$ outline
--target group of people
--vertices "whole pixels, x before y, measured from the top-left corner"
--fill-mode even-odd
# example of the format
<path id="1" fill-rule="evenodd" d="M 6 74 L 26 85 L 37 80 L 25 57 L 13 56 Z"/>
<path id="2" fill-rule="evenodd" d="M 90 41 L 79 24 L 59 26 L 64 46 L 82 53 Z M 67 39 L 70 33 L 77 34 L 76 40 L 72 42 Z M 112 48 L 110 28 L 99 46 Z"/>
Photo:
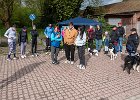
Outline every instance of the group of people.
<path id="1" fill-rule="evenodd" d="M 16 31 L 16 26 L 14 25 L 8 29 L 5 33 L 4 36 L 8 38 L 9 53 L 8 54 L 7 60 L 11 60 L 11 54 L 13 53 L 14 56 L 13 59 L 17 59 L 16 54 L 16 42 L 17 38 Z M 27 27 L 24 26 L 21 30 L 18 35 L 18 43 L 20 47 L 21 53 L 21 58 L 26 58 L 26 47 L 28 43 L 28 38 Z M 37 26 L 33 25 L 33 29 L 30 31 L 32 39 L 31 46 L 32 56 L 37 56 L 37 38 L 39 34 L 38 33 L 36 29 L 36 27 Z"/>
<path id="2" fill-rule="evenodd" d="M 66 60 L 65 63 L 72 64 L 74 64 L 74 60 L 75 48 L 76 46 L 78 50 L 79 61 L 80 59 L 79 65 L 76 66 L 80 68 L 81 69 L 85 69 L 85 55 L 86 41 L 88 45 L 88 51 L 90 55 L 93 55 L 94 51 L 95 50 L 97 50 L 96 51 L 95 55 L 98 56 L 99 52 L 100 52 L 103 45 L 104 45 L 104 50 L 105 54 L 108 54 L 110 44 L 113 45 L 114 51 L 114 53 L 117 57 L 117 53 L 120 52 L 122 53 L 123 45 L 122 47 L 123 38 L 126 36 L 125 31 L 122 25 L 122 23 L 118 23 L 118 27 L 115 26 L 113 27 L 111 32 L 107 32 L 107 31 L 103 33 L 102 28 L 100 25 L 98 25 L 94 28 L 95 27 L 91 26 L 86 30 L 85 26 L 79 26 L 77 30 L 74 27 L 73 23 L 71 22 L 70 22 L 68 27 L 64 27 L 64 28 L 60 33 L 59 27 L 57 26 L 53 27 L 52 24 L 48 24 L 50 25 L 45 29 L 44 33 L 46 37 L 46 47 L 45 49 L 48 55 L 48 53 L 50 49 L 51 53 L 52 64 L 59 64 L 58 60 L 57 59 L 59 52 L 61 41 L 63 42 L 63 46 L 65 51 Z M 11 53 L 15 54 L 13 59 L 16 59 L 16 27 L 14 26 L 7 30 L 4 36 L 8 38 L 9 51 L 7 60 L 11 60 Z M 129 54 L 131 56 L 137 52 L 137 48 L 139 44 L 139 40 L 137 32 L 138 31 L 134 28 L 130 30 L 132 31 L 132 32 L 128 38 L 128 40 L 126 44 L 126 49 Z M 26 46 L 28 42 L 27 28 L 25 27 L 24 26 L 20 32 L 19 31 L 18 38 L 18 42 L 21 48 L 21 58 L 25 58 L 26 56 L 26 52 L 25 54 L 26 48 Z M 30 31 L 32 38 L 32 42 L 31 46 L 32 56 L 37 56 L 37 38 L 39 34 L 38 33 L 36 29 L 36 26 L 34 25 L 32 30 Z M 94 47 L 94 41 L 95 43 L 95 49 Z"/>

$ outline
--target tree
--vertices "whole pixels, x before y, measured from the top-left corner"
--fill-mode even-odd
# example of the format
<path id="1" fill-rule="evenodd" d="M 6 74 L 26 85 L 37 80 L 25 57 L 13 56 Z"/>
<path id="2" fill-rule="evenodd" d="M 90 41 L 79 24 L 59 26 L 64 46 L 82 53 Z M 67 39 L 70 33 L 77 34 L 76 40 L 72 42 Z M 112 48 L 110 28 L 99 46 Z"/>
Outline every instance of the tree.
<path id="1" fill-rule="evenodd" d="M 0 0 L 0 20 L 1 20 L 3 25 L 7 28 L 10 26 L 10 21 L 12 16 L 13 8 L 14 0 Z"/>
<path id="2" fill-rule="evenodd" d="M 58 21 L 65 20 L 69 18 L 74 17 L 78 15 L 79 15 L 79 9 L 83 0 L 47 0 L 44 2 L 44 6 L 42 14 L 41 24 L 44 26 L 49 23 L 57 23 Z"/>

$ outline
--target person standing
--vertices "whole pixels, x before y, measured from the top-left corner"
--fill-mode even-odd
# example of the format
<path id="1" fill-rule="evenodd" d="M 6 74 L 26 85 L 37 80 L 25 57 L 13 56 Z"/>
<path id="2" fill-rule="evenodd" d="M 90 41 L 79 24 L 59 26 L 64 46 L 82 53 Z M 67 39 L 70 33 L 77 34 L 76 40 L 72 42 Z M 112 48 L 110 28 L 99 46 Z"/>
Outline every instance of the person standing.
<path id="1" fill-rule="evenodd" d="M 86 39 L 86 35 L 84 27 L 79 27 L 78 30 L 78 34 L 75 41 L 75 45 L 77 46 L 78 50 L 78 55 L 80 60 L 80 64 L 76 66 L 79 67 L 81 69 L 85 69 L 85 49 Z"/>
<path id="2" fill-rule="evenodd" d="M 54 27 L 53 29 L 52 24 L 49 24 L 49 26 L 45 28 L 44 35 L 45 33 L 46 39 L 46 46 L 45 51 L 46 49 L 46 54 L 48 54 L 49 48 L 50 50 L 51 40 L 51 35 L 54 31 Z"/>
<path id="3" fill-rule="evenodd" d="M 5 33 L 4 35 L 7 39 L 8 38 L 9 54 L 8 52 L 8 55 L 7 60 L 11 61 L 9 60 L 11 60 L 11 54 L 13 53 L 14 54 L 14 58 L 12 59 L 17 59 L 16 56 L 16 26 L 14 25 L 8 29 Z"/>
<path id="4" fill-rule="evenodd" d="M 58 27 L 56 26 L 53 33 L 51 35 L 51 54 L 52 64 L 59 64 L 58 60 L 57 59 L 58 54 L 59 52 L 60 44 L 62 40 L 62 36 L 58 31 Z"/>
<path id="5" fill-rule="evenodd" d="M 105 50 L 104 54 L 108 54 L 108 50 L 109 42 L 109 37 L 110 39 L 109 34 L 107 30 L 104 34 L 105 37 L 104 42 L 105 46 Z"/>
<path id="6" fill-rule="evenodd" d="M 118 39 L 119 39 L 117 32 L 117 28 L 118 27 L 114 26 L 110 35 L 110 42 L 113 46 L 114 50 L 115 58 L 117 57 L 118 43 Z"/>
<path id="7" fill-rule="evenodd" d="M 123 38 L 125 34 L 125 30 L 124 27 L 123 27 L 121 22 L 119 22 L 118 25 L 117 32 L 118 30 L 117 34 L 118 32 L 118 38 L 119 36 L 118 43 L 118 52 L 121 52 L 122 54 L 123 45 L 122 47 Z"/>
<path id="8" fill-rule="evenodd" d="M 37 26 L 33 25 L 33 30 L 31 30 L 30 34 L 31 32 L 32 42 L 31 49 L 33 58 L 34 56 L 38 56 L 37 53 L 37 38 L 39 35 L 37 29 L 36 31 L 36 27 Z"/>
<path id="9" fill-rule="evenodd" d="M 102 30 L 100 26 L 98 25 L 97 24 L 95 31 L 95 37 L 96 45 L 96 49 L 99 53 L 101 51 L 102 41 Z M 98 53 L 96 53 L 96 56 L 98 56 Z"/>
<path id="10" fill-rule="evenodd" d="M 26 46 L 28 42 L 28 39 L 27 28 L 26 29 L 25 25 L 19 33 L 18 38 L 19 46 L 21 46 L 21 58 L 26 58 L 26 53 L 25 55 L 26 50 Z"/>
<path id="11" fill-rule="evenodd" d="M 62 33 L 61 31 L 62 37 L 63 46 L 62 53 L 65 47 L 64 46 L 64 38 L 65 30 L 68 28 L 65 26 L 62 31 Z"/>
<path id="12" fill-rule="evenodd" d="M 88 38 L 87 36 L 88 40 L 88 50 L 91 55 L 92 55 L 93 49 L 93 43 L 95 39 L 95 32 L 93 26 L 89 26 L 91 27 L 87 30 L 88 34 Z"/>
<path id="13" fill-rule="evenodd" d="M 75 47 L 74 43 L 75 44 L 74 42 L 76 38 L 78 33 L 76 29 L 74 27 L 72 22 L 69 23 L 69 28 L 65 30 L 64 38 L 65 48 L 65 53 L 67 60 L 64 62 L 67 63 L 74 64 L 74 59 Z"/>

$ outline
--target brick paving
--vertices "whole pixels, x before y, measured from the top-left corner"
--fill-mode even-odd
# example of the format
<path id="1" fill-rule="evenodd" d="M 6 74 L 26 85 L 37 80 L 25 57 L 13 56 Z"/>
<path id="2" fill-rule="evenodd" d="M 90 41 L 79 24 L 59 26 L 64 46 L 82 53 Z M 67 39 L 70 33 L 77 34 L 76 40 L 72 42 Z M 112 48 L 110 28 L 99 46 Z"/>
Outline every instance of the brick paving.
<path id="1" fill-rule="evenodd" d="M 38 57 L 33 57 L 29 55 L 28 56 L 27 58 L 23 59 L 20 58 L 16 60 L 8 61 L 6 59 L 6 55 L 1 55 L 0 58 L 0 100 L 140 100 L 140 73 L 137 72 L 132 70 L 130 75 L 129 75 L 125 72 L 122 71 L 123 59 L 125 55 L 126 54 L 119 54 L 117 59 L 115 61 L 111 61 L 109 57 L 110 56 L 104 55 L 102 51 L 98 57 L 92 56 L 90 56 L 86 53 L 87 68 L 85 70 L 81 70 L 75 66 L 79 63 L 78 57 L 76 52 L 75 57 L 75 61 L 74 65 L 65 64 L 64 62 L 65 60 L 65 56 L 63 52 L 60 52 L 59 57 L 60 64 L 58 65 L 53 65 L 51 64 L 50 55 L 45 55 L 45 53 L 41 53 Z"/>

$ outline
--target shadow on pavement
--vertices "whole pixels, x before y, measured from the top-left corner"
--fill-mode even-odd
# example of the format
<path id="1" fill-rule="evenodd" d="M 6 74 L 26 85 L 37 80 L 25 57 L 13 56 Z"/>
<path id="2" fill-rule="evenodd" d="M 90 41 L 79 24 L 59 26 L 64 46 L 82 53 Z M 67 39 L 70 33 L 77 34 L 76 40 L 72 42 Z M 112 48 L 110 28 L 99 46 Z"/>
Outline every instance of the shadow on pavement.
<path id="1" fill-rule="evenodd" d="M 19 70 L 9 77 L 1 81 L 0 84 L 3 84 L 1 85 L 0 85 L 0 89 L 2 89 L 10 84 L 15 81 L 19 79 L 25 75 L 32 72 L 35 68 L 39 67 L 39 65 L 42 65 L 40 64 L 45 63 L 45 61 L 42 61 L 42 62 L 30 64 L 29 65 L 24 67 L 24 68 L 19 69 Z"/>

